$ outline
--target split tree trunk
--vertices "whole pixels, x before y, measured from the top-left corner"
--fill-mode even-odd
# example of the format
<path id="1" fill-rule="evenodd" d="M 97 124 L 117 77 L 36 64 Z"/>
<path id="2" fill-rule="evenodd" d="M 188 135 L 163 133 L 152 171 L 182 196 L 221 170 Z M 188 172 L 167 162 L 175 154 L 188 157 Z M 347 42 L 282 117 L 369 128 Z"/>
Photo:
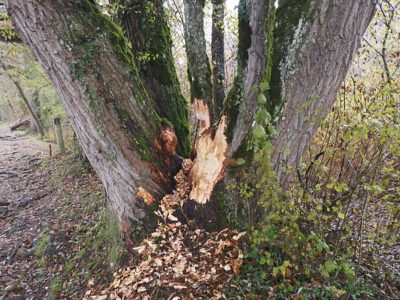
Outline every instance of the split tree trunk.
<path id="1" fill-rule="evenodd" d="M 167 128 L 158 113 L 159 109 L 142 84 L 136 66 L 138 58 L 134 59 L 121 31 L 106 17 L 98 12 L 91 1 L 79 1 L 67 2 L 59 0 L 7 0 L 6 4 L 11 18 L 23 37 L 39 58 L 55 84 L 69 113 L 75 130 L 89 160 L 101 179 L 107 191 L 111 209 L 120 219 L 121 229 L 126 230 L 128 222 L 143 219 L 146 215 L 146 207 L 171 188 L 172 165 L 176 162 L 175 147 L 181 136 L 176 137 L 171 129 Z M 242 22 L 239 47 L 243 73 L 235 86 L 242 95 L 242 101 L 232 106 L 233 110 L 225 109 L 228 121 L 228 150 L 221 153 L 213 150 L 216 142 L 225 147 L 225 137 L 219 138 L 226 119 L 221 120 L 216 131 L 211 127 L 201 127 L 202 142 L 197 144 L 197 148 L 211 149 L 219 163 L 211 166 L 224 168 L 228 158 L 234 154 L 249 135 L 257 105 L 257 93 L 253 87 L 269 82 L 271 89 L 267 106 L 277 120 L 278 135 L 273 139 L 275 150 L 272 161 L 282 185 L 287 182 L 288 173 L 284 172 L 287 167 L 295 168 L 318 126 L 332 106 L 338 89 L 350 65 L 351 59 L 360 38 L 374 14 L 376 5 L 371 1 L 356 0 L 349 3 L 344 0 L 283 1 L 276 15 L 276 28 L 274 22 L 274 1 L 246 0 L 245 7 L 249 26 Z M 205 48 L 203 25 L 204 0 L 185 0 L 185 33 L 192 98 L 202 99 L 213 110 L 210 70 Z M 213 173 L 212 180 L 221 178 L 217 169 Z M 274 44 L 274 62 L 270 59 Z M 272 65 L 273 75 L 269 81 Z M 204 218 L 211 217 L 205 212 Z M 276 34 L 272 39 L 273 28 Z M 221 165 L 219 156 L 224 160 Z"/>
<path id="2" fill-rule="evenodd" d="M 75 131 L 85 153 L 101 180 L 107 192 L 111 211 L 119 218 L 121 230 L 129 242 L 130 223 L 146 218 L 147 207 L 171 189 L 171 168 L 175 155 L 176 137 L 170 129 L 163 127 L 161 118 L 157 114 L 155 105 L 148 96 L 141 82 L 130 50 L 121 30 L 105 16 L 100 13 L 91 1 L 67 2 L 60 0 L 43 1 L 27 0 L 7 0 L 6 4 L 8 12 L 14 24 L 19 30 L 26 43 L 32 48 L 57 88 Z"/>

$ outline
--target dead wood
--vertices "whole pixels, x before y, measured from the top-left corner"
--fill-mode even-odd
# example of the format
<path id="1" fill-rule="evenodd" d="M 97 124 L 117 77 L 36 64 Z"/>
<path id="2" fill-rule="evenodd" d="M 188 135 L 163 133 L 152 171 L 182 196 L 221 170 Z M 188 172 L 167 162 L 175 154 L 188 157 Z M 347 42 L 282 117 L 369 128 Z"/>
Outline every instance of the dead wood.
<path id="1" fill-rule="evenodd" d="M 29 126 L 30 124 L 30 120 L 28 119 L 21 119 L 19 120 L 18 120 L 10 125 L 10 130 L 13 131 L 21 127 L 25 126 Z"/>

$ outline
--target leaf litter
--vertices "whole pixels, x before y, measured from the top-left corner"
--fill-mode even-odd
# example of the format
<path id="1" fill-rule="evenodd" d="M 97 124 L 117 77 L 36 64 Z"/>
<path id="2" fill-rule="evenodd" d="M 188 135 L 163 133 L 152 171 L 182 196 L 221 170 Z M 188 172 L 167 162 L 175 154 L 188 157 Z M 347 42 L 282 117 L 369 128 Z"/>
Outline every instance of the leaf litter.
<path id="1" fill-rule="evenodd" d="M 182 224 L 177 217 L 185 200 L 189 197 L 190 187 L 188 180 L 188 175 L 193 164 L 191 160 L 187 159 L 183 163 L 183 167 L 175 177 L 176 187 L 172 194 L 167 195 L 160 201 L 159 210 L 155 212 L 159 219 L 158 225 L 153 233 L 134 249 L 142 259 L 136 266 L 123 268 L 113 274 L 114 280 L 110 286 L 100 292 L 93 289 L 87 290 L 83 300 L 122 299 L 166 299 L 177 300 L 205 298 L 210 299 L 224 299 L 223 288 L 238 272 L 243 261 L 242 238 L 246 233 L 228 229 L 211 233 L 201 229 L 192 228 L 190 224 Z"/>

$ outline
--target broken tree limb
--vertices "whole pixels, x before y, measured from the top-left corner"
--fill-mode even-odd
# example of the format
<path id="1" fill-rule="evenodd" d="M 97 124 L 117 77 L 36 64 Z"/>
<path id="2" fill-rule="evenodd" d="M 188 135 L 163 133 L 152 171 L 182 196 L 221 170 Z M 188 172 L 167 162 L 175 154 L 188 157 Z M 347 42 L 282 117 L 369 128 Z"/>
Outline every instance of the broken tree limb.
<path id="1" fill-rule="evenodd" d="M 196 99 L 193 103 L 193 111 L 195 111 L 200 125 L 198 136 L 195 143 L 195 158 L 194 163 L 189 175 L 189 182 L 191 186 L 190 199 L 195 201 L 200 204 L 204 204 L 209 201 L 213 190 L 215 186 L 222 177 L 223 172 L 225 168 L 227 159 L 226 154 L 228 147 L 227 141 L 224 133 L 226 125 L 226 119 L 223 115 L 216 128 L 213 128 L 210 121 L 211 119 L 208 105 L 201 100 Z"/>
<path id="2" fill-rule="evenodd" d="M 10 125 L 10 130 L 13 131 L 23 126 L 29 126 L 30 124 L 30 120 L 26 119 L 24 119 L 20 120 L 22 119 L 18 120 Z"/>

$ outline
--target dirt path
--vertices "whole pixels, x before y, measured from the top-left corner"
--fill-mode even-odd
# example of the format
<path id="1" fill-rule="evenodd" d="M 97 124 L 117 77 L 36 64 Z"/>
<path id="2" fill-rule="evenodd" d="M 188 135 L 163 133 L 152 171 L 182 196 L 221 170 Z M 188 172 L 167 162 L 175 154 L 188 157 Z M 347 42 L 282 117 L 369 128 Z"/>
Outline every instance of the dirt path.
<path id="1" fill-rule="evenodd" d="M 1 123 L 0 128 L 0 292 L 24 290 L 24 298 L 35 295 L 40 297 L 40 293 L 31 291 L 35 284 L 44 281 L 40 274 L 35 273 L 33 265 L 34 245 L 38 240 L 41 229 L 51 223 L 52 215 L 50 211 L 43 208 L 50 199 L 51 190 L 48 185 L 49 181 L 48 174 L 42 172 L 39 166 L 46 155 L 46 144 L 40 142 L 29 136 L 23 136 L 11 133 L 5 125 Z"/>

